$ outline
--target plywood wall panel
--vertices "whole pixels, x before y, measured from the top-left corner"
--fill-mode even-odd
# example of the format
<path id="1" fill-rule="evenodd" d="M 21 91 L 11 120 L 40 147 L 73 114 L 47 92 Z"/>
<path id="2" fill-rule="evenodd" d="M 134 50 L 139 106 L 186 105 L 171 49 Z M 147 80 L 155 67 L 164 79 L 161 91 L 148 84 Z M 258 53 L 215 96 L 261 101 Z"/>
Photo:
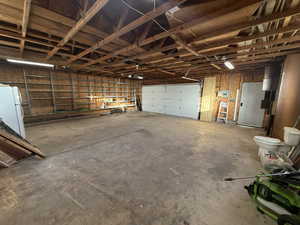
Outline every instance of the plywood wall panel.
<path id="1" fill-rule="evenodd" d="M 136 95 L 140 95 L 141 81 L 137 80 L 121 79 L 96 76 L 92 74 L 80 74 L 72 72 L 59 71 L 33 67 L 26 67 L 10 64 L 0 64 L 0 83 L 8 84 L 12 86 L 18 86 L 20 90 L 23 100 L 23 106 L 25 114 L 25 118 L 30 117 L 37 117 L 43 115 L 47 115 L 55 113 L 82 112 L 97 110 L 102 110 L 103 106 L 104 97 L 109 96 L 117 96 L 114 103 L 108 103 L 107 107 L 133 104 L 135 102 L 129 102 L 130 97 L 134 97 L 134 91 Z M 28 86 L 27 93 L 25 86 L 24 73 L 25 71 L 27 86 Z M 124 83 L 128 83 L 125 85 L 120 85 Z M 131 107 L 131 109 L 135 109 L 135 107 Z M 29 92 L 29 96 L 26 94 Z"/>
<path id="2" fill-rule="evenodd" d="M 214 111 L 214 107 L 216 95 L 216 81 L 217 81 L 216 77 L 208 77 L 204 79 L 202 95 L 201 99 L 200 114 L 200 120 L 205 121 L 211 122 L 215 120 Z"/>

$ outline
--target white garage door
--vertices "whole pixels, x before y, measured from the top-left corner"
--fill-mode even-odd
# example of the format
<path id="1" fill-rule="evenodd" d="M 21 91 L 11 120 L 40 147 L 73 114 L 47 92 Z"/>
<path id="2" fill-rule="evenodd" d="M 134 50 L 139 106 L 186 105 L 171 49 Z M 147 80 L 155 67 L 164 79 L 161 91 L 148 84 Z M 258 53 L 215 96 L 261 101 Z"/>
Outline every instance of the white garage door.
<path id="1" fill-rule="evenodd" d="M 142 101 L 143 111 L 161 113 L 171 115 L 186 117 L 195 119 L 199 119 L 198 118 L 200 107 L 200 97 L 201 89 L 199 84 L 183 84 L 179 85 L 157 85 L 143 86 L 142 91 Z"/>

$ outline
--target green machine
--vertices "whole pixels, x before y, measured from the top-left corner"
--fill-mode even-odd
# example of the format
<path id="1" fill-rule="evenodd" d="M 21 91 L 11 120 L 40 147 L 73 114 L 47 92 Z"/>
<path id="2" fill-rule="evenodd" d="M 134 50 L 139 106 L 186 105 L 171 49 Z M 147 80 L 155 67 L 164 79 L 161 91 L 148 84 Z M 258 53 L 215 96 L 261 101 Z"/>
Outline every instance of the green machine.
<path id="1" fill-rule="evenodd" d="M 277 221 L 278 225 L 300 225 L 300 172 L 283 172 L 271 174 L 264 174 L 258 175 L 254 177 L 234 178 L 225 178 L 224 181 L 231 181 L 243 179 L 248 179 L 255 178 L 255 181 L 250 184 L 249 186 L 245 186 L 251 198 L 253 199 L 257 206 L 257 208 L 260 212 L 265 214 Z"/>

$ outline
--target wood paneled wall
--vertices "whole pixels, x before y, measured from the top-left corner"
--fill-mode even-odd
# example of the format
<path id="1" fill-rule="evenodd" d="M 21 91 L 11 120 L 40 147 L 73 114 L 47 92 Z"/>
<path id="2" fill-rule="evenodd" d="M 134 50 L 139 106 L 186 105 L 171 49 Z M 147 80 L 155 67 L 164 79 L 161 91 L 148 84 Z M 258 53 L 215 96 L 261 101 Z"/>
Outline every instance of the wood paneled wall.
<path id="1" fill-rule="evenodd" d="M 22 95 L 25 120 L 29 118 L 36 117 L 43 115 L 60 114 L 59 115 L 77 112 L 83 112 L 87 113 L 102 110 L 107 111 L 120 106 L 127 106 L 128 109 L 136 109 L 135 104 L 135 97 L 141 95 L 141 90 L 142 82 L 137 80 L 122 79 L 116 78 L 110 78 L 88 74 L 80 74 L 71 72 L 59 71 L 35 67 L 27 67 L 10 64 L 0 64 L 0 83 L 7 84 L 13 86 L 18 86 Z"/>
<path id="2" fill-rule="evenodd" d="M 284 134 L 284 126 L 293 126 L 296 121 L 297 117 L 300 116 L 300 63 L 299 65 L 300 58 L 300 54 L 295 54 L 293 55 L 289 55 L 285 60 L 283 69 L 283 73 L 280 86 L 277 104 L 275 115 L 274 125 L 273 127 L 272 136 L 282 139 Z M 300 126 L 297 127 L 300 129 Z"/>
<path id="3" fill-rule="evenodd" d="M 214 93 L 213 91 L 214 96 L 211 96 L 210 101 L 215 101 L 211 103 L 214 105 L 214 106 L 212 110 L 212 116 L 210 121 L 214 121 L 216 118 L 220 101 L 224 100 L 229 102 L 228 111 L 228 120 L 231 121 L 234 119 L 234 112 L 236 97 L 237 90 L 241 88 L 242 83 L 247 82 L 261 82 L 263 79 L 264 75 L 264 71 L 262 70 L 257 70 L 255 71 L 240 72 L 234 73 L 236 72 L 221 73 L 214 76 L 212 76 L 216 78 L 216 83 Z M 223 98 L 217 96 L 219 90 L 229 90 L 229 98 L 227 99 L 221 99 Z M 204 89 L 205 87 L 205 80 L 204 82 Z"/>

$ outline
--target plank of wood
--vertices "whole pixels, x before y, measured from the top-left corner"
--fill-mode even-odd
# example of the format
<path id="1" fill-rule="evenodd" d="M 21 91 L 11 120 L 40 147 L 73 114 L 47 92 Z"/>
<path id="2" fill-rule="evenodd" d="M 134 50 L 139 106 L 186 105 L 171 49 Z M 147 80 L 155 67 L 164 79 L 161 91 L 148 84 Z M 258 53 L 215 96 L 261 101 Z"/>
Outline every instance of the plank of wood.
<path id="1" fill-rule="evenodd" d="M 181 0 L 179 1 L 173 1 L 165 3 L 158 8 L 155 9 L 147 13 L 143 16 L 140 17 L 122 28 L 116 32 L 113 33 L 107 37 L 103 40 L 99 41 L 91 47 L 74 56 L 65 63 L 65 65 L 69 65 L 70 64 L 74 61 L 79 59 L 84 56 L 101 47 L 115 40 L 121 36 L 133 30 L 139 26 L 146 23 L 164 13 L 170 9 L 185 2 L 187 0 Z"/>
<path id="2" fill-rule="evenodd" d="M 17 145 L 21 148 L 25 149 L 25 150 L 37 155 L 42 158 L 45 158 L 45 156 L 40 150 L 40 149 L 33 145 L 28 142 L 25 141 L 7 132 L 2 129 L 0 129 L 0 137 L 2 141 L 5 140 L 7 140 L 4 142 L 8 143 L 9 142 L 13 144 L 13 145 Z"/>
<path id="3" fill-rule="evenodd" d="M 1 136 L 0 137 L 0 151 L 4 152 L 4 153 L 13 158 L 17 160 L 20 160 L 28 157 L 32 154 L 31 153 L 22 147 Z"/>
<path id="4" fill-rule="evenodd" d="M 92 19 L 108 2 L 110 0 L 97 0 L 86 13 L 72 28 L 66 35 L 57 45 L 56 47 L 49 52 L 47 56 L 47 60 L 51 58 L 60 48 L 61 47 L 65 45 L 76 33 Z"/>

